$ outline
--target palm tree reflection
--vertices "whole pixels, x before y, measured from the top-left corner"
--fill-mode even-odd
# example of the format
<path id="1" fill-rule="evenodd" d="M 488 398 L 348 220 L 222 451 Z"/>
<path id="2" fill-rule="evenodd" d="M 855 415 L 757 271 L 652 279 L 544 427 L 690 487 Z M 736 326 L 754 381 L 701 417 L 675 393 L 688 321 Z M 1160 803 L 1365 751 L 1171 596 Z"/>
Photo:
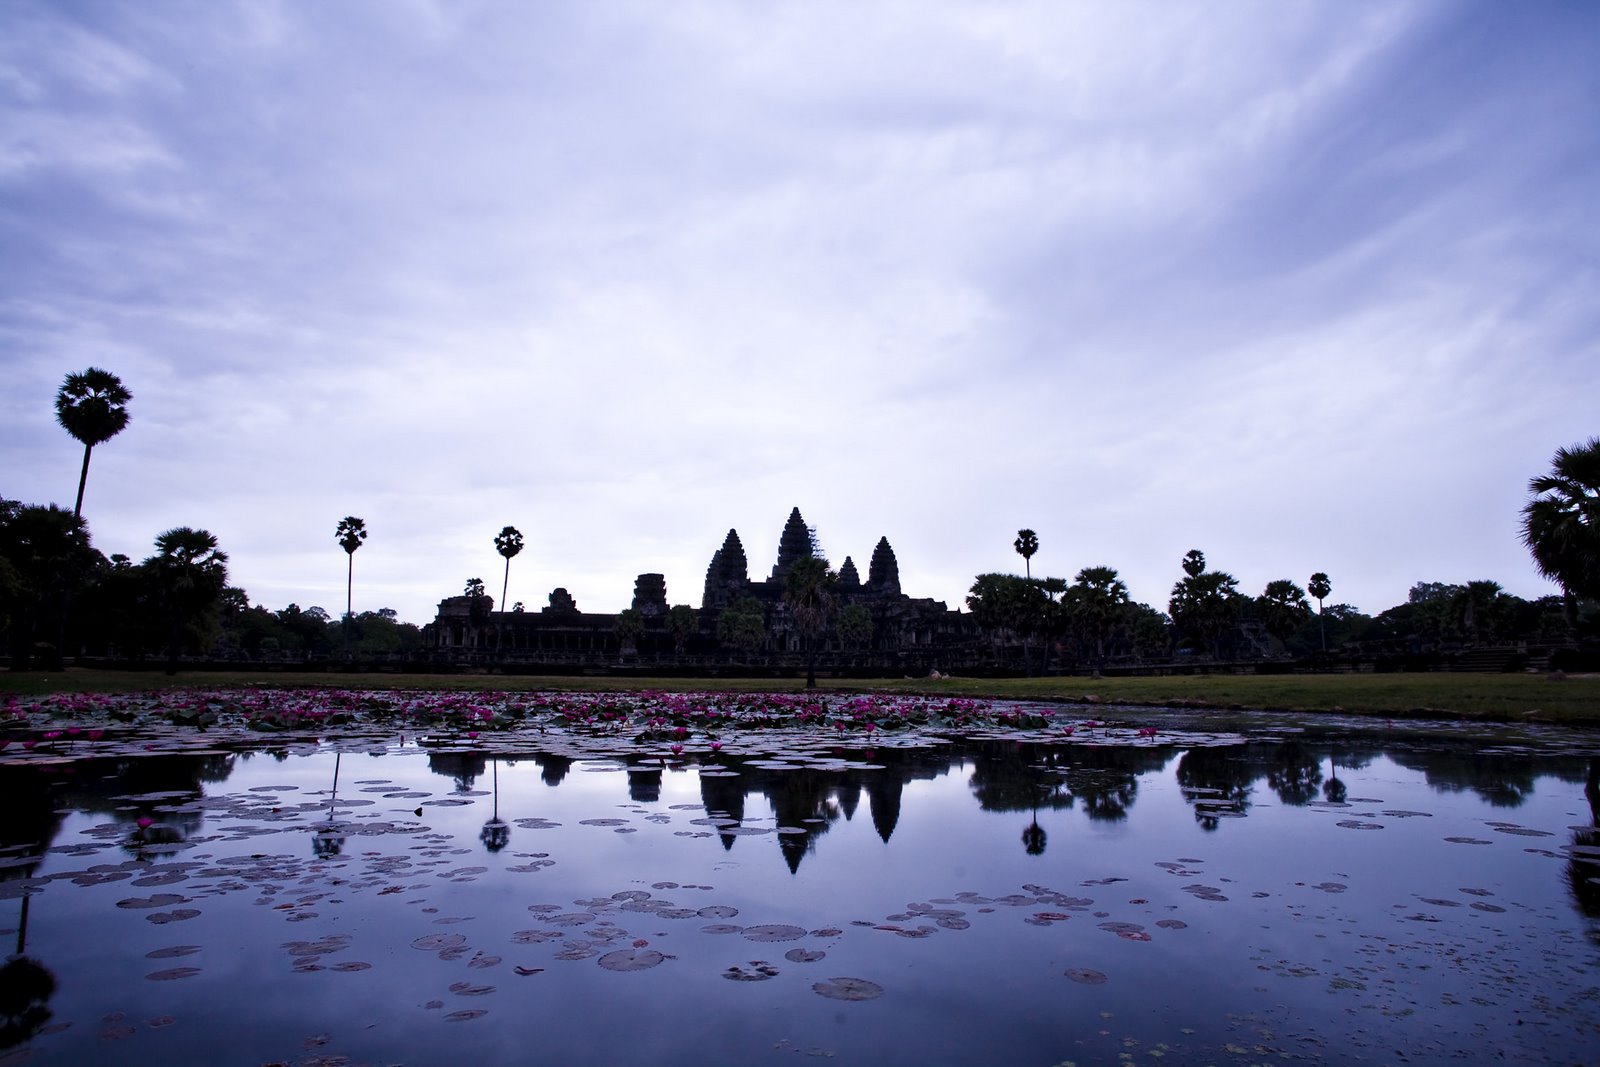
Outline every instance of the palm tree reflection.
<path id="1" fill-rule="evenodd" d="M 8 1049 L 29 1041 L 47 1025 L 53 1015 L 47 1003 L 58 987 L 54 975 L 40 963 L 25 955 L 30 895 L 23 893 L 16 951 L 0 968 L 0 1049 Z"/>
<path id="2" fill-rule="evenodd" d="M 507 847 L 511 835 L 509 825 L 498 816 L 498 759 L 491 759 L 493 805 L 491 818 L 485 822 L 480 832 L 480 840 L 489 853 L 496 853 Z"/>
<path id="3" fill-rule="evenodd" d="M 334 822 L 337 792 L 337 783 L 340 769 L 341 753 L 335 752 L 335 765 L 326 826 L 318 829 L 313 838 L 313 852 L 316 857 L 326 859 L 341 855 L 347 837 Z"/>

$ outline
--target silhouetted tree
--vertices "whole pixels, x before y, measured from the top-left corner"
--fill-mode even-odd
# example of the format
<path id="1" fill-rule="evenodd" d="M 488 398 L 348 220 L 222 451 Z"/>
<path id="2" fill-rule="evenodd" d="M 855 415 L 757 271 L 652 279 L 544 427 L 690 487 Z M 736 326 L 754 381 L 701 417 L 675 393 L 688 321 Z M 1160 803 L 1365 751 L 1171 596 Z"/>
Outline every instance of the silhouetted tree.
<path id="1" fill-rule="evenodd" d="M 97 557 L 90 546 L 87 528 L 81 517 L 56 506 L 24 506 L 17 502 L 0 500 L 0 624 L 8 631 L 14 666 L 30 666 L 37 648 L 49 642 L 51 666 L 59 665 L 62 650 L 58 643 L 67 597 L 89 576 Z"/>
<path id="2" fill-rule="evenodd" d="M 815 669 L 818 641 L 828 627 L 836 609 L 836 602 L 832 591 L 838 577 L 825 558 L 813 555 L 796 559 L 785 578 L 784 601 L 804 642 L 807 662 L 807 689 L 816 686 Z"/>
<path id="3" fill-rule="evenodd" d="M 219 550 L 216 538 L 207 531 L 181 527 L 166 531 L 157 537 L 155 543 L 157 554 L 144 562 L 152 574 L 169 627 L 167 674 L 175 674 L 185 628 L 197 624 L 205 613 L 218 603 L 227 581 L 227 555 Z"/>
<path id="4" fill-rule="evenodd" d="M 691 605 L 672 605 L 667 614 L 667 627 L 673 639 L 675 654 L 682 655 L 689 641 L 698 631 L 698 617 Z"/>
<path id="5" fill-rule="evenodd" d="M 1039 545 L 1037 535 L 1030 529 L 1020 529 L 1013 546 L 1015 551 L 1023 557 L 1025 562 L 1025 577 L 1031 578 L 1031 557 L 1037 552 Z"/>
<path id="6" fill-rule="evenodd" d="M 1321 650 L 1326 653 L 1326 632 L 1323 623 L 1323 603 L 1326 597 L 1331 594 L 1331 582 L 1328 575 L 1323 572 L 1316 572 L 1310 577 L 1307 588 L 1309 595 L 1318 601 L 1319 635 L 1321 639 Z"/>
<path id="7" fill-rule="evenodd" d="M 1168 610 L 1177 629 L 1209 650 L 1213 656 L 1218 655 L 1223 640 L 1237 625 L 1245 598 L 1238 591 L 1236 578 L 1226 572 L 1207 571 L 1204 556 L 1199 550 L 1191 550 L 1184 558 L 1182 565 L 1186 576 L 1173 587 Z"/>
<path id="8" fill-rule="evenodd" d="M 474 577 L 467 580 L 464 587 L 464 596 L 475 599 L 486 595 L 484 583 L 481 578 Z"/>
<path id="9" fill-rule="evenodd" d="M 1106 641 L 1125 614 L 1130 598 L 1128 589 L 1115 569 L 1107 566 L 1082 568 L 1076 575 L 1074 585 L 1068 589 L 1065 601 L 1068 618 L 1066 625 L 1094 650 L 1096 675 L 1104 665 Z"/>
<path id="10" fill-rule="evenodd" d="M 1283 642 L 1293 635 L 1310 616 L 1310 608 L 1304 590 L 1291 580 L 1282 579 L 1269 582 L 1260 597 L 1256 598 L 1256 608 L 1263 625 L 1272 636 Z"/>
<path id="11" fill-rule="evenodd" d="M 125 407 L 133 397 L 117 376 L 100 368 L 91 367 L 83 372 L 67 375 L 58 391 L 55 403 L 57 419 L 60 425 L 85 446 L 79 485 L 73 515 L 80 515 L 92 449 L 96 445 L 110 439 L 126 427 L 130 417 Z"/>
<path id="12" fill-rule="evenodd" d="M 760 647 L 766 639 L 766 624 L 763 606 L 757 598 L 746 596 L 737 600 L 722 611 L 717 620 L 717 642 L 749 653 Z"/>
<path id="13" fill-rule="evenodd" d="M 1066 591 L 1066 582 L 1057 578 L 1032 579 L 992 573 L 977 576 L 967 596 L 967 604 L 981 627 L 989 632 L 994 642 L 1007 633 L 1022 643 L 1024 667 L 1031 677 L 1034 670 L 1031 655 L 1032 640 L 1042 635 L 1048 641 L 1061 631 L 1063 618 L 1061 605 L 1052 598 Z M 1048 661 L 1048 642 L 1044 658 Z"/>
<path id="14" fill-rule="evenodd" d="M 510 560 L 522 550 L 524 543 L 523 535 L 515 528 L 507 524 L 494 539 L 496 549 L 505 559 L 505 573 L 503 584 L 501 603 L 501 610 L 504 611 L 507 598 Z"/>
<path id="15" fill-rule="evenodd" d="M 1569 626 L 1577 627 L 1577 597 L 1600 598 L 1600 437 L 1593 437 L 1582 444 L 1558 449 L 1553 458 L 1551 471 L 1530 480 L 1529 491 L 1533 498 L 1523 507 L 1522 537 L 1533 557 L 1538 570 L 1561 587 Z"/>
<path id="16" fill-rule="evenodd" d="M 836 628 L 841 641 L 846 645 L 852 647 L 860 647 L 871 641 L 874 631 L 874 622 L 870 611 L 864 604 L 849 604 L 839 612 Z"/>
<path id="17" fill-rule="evenodd" d="M 348 516 L 340 521 L 336 530 L 336 539 L 347 554 L 348 559 L 347 572 L 347 609 L 345 615 L 347 620 L 352 614 L 353 574 L 353 554 L 369 536 L 363 519 L 353 516 Z"/>
<path id="18" fill-rule="evenodd" d="M 635 608 L 630 607 L 620 612 L 614 625 L 614 630 L 620 640 L 623 653 L 637 652 L 637 639 L 644 629 L 644 618 L 642 612 Z"/>

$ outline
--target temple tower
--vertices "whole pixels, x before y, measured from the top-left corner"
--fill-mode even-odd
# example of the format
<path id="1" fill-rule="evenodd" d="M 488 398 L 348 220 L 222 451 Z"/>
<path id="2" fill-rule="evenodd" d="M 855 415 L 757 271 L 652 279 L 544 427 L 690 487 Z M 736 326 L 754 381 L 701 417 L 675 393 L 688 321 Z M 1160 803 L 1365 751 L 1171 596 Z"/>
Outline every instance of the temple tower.
<path id="1" fill-rule="evenodd" d="M 703 610 L 719 610 L 743 593 L 744 588 L 748 582 L 748 567 L 746 555 L 736 530 L 730 529 L 721 549 L 715 552 L 708 567 L 701 605 Z"/>
<path id="2" fill-rule="evenodd" d="M 898 571 L 898 564 L 893 550 L 885 535 L 877 544 L 870 559 L 867 587 L 870 592 L 882 595 L 898 596 L 901 592 Z"/>
<path id="3" fill-rule="evenodd" d="M 858 571 L 851 557 L 847 556 L 838 572 L 838 588 L 843 592 L 854 592 L 859 590 L 861 585 Z"/>
<path id="4" fill-rule="evenodd" d="M 632 607 L 646 617 L 664 616 L 668 610 L 664 575 L 659 573 L 645 573 L 637 576 L 633 599 Z"/>
<path id="5" fill-rule="evenodd" d="M 771 580 L 782 580 L 797 560 L 813 555 L 811 534 L 796 506 L 791 512 L 781 534 L 777 561 L 771 573 Z"/>

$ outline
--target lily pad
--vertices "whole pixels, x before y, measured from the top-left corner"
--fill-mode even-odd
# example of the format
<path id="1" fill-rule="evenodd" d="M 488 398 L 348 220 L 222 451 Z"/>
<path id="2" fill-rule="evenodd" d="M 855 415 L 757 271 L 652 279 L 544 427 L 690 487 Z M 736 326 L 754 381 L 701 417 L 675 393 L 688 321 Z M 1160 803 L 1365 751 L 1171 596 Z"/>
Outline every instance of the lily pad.
<path id="1" fill-rule="evenodd" d="M 599 965 L 608 970 L 623 972 L 637 971 L 652 968 L 662 963 L 666 958 L 663 954 L 652 949 L 639 950 L 631 948 L 612 951 L 603 955 L 598 960 Z"/>
<path id="2" fill-rule="evenodd" d="M 824 982 L 813 983 L 812 991 L 830 999 L 845 1001 L 863 1001 L 879 998 L 884 992 L 884 987 L 865 979 L 850 977 L 836 977 Z"/>

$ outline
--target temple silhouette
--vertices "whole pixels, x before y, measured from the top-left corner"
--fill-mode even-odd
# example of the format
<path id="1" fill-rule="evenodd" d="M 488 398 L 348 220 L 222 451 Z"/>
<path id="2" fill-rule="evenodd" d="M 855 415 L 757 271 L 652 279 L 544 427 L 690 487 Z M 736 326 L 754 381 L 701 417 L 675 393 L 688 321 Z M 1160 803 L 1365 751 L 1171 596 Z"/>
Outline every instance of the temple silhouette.
<path id="1" fill-rule="evenodd" d="M 537 673 L 574 669 L 614 670 L 647 669 L 653 673 L 714 674 L 725 668 L 781 674 L 803 669 L 806 652 L 783 597 L 786 578 L 797 561 L 817 554 L 814 535 L 795 506 L 780 533 L 777 558 L 765 579 L 754 580 L 737 529 L 730 529 L 721 546 L 712 553 L 691 633 L 674 633 L 668 626 L 669 601 L 663 573 L 643 573 L 635 581 L 629 625 L 618 614 L 584 613 L 565 587 L 554 588 L 540 611 L 496 611 L 491 596 L 455 596 L 441 600 L 435 620 L 424 628 L 425 655 L 436 665 L 501 669 Z M 916 675 L 967 667 L 983 659 L 981 634 L 970 615 L 950 610 L 944 602 L 902 593 L 896 556 L 886 536 L 879 539 L 870 556 L 865 582 L 850 555 L 839 566 L 833 592 L 838 611 L 859 604 L 871 618 L 871 632 L 845 639 L 832 626 L 820 640 L 817 668 L 825 673 L 870 675 L 888 672 Z M 724 612 L 750 610 L 751 600 L 759 607 L 762 638 L 739 647 L 719 639 L 719 619 Z"/>

